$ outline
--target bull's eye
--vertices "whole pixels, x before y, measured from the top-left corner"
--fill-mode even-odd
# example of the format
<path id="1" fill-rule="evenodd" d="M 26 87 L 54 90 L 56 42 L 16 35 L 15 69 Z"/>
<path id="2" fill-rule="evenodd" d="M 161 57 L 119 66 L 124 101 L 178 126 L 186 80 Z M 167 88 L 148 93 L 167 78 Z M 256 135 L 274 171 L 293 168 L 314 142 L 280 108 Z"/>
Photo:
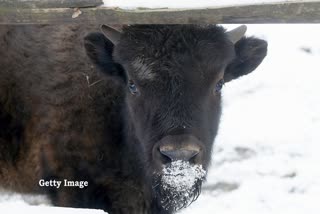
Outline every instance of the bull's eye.
<path id="1" fill-rule="evenodd" d="M 220 92 L 224 84 L 224 79 L 220 79 L 222 80 L 219 80 L 215 87 L 215 92 Z"/>
<path id="2" fill-rule="evenodd" d="M 133 81 L 129 81 L 129 89 L 132 94 L 136 95 L 138 92 L 138 90 L 136 86 Z"/>

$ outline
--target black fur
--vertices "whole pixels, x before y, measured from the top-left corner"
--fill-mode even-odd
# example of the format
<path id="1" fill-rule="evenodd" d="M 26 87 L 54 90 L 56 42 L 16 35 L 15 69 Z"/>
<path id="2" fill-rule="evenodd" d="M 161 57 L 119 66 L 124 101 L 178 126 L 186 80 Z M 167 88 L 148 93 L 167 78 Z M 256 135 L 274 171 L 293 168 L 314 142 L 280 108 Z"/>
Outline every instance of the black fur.
<path id="1" fill-rule="evenodd" d="M 188 205 L 188 200 L 179 207 L 169 203 L 164 207 L 160 199 L 171 194 L 156 186 L 160 181 L 161 167 L 157 151 L 158 146 L 168 135 L 176 139 L 191 136 L 198 141 L 202 149 L 201 153 L 192 160 L 194 164 L 201 164 L 204 169 L 208 168 L 214 139 L 217 133 L 221 112 L 221 96 L 215 85 L 224 77 L 226 82 L 251 72 L 260 64 L 266 54 L 267 45 L 265 41 L 253 38 L 244 38 L 234 45 L 228 40 L 222 27 L 210 25 L 133 25 L 124 28 L 118 45 L 114 46 L 102 33 L 96 33 L 98 28 L 73 25 L 58 26 L 1 26 L 0 31 L 0 98 L 0 181 L 2 185 L 20 192 L 37 192 L 48 194 L 54 205 L 61 206 L 97 208 L 106 210 L 111 214 L 129 213 L 138 214 L 148 213 L 159 214 L 169 214 Z M 89 180 L 89 187 L 82 189 L 66 187 L 56 188 L 39 188 L 38 183 L 39 179 L 72 180 Z M 201 180 L 195 184 L 192 201 L 197 198 L 201 190 Z M 132 94 L 127 87 L 134 83 L 139 93 Z M 140 75 L 143 70 L 147 75 Z"/>

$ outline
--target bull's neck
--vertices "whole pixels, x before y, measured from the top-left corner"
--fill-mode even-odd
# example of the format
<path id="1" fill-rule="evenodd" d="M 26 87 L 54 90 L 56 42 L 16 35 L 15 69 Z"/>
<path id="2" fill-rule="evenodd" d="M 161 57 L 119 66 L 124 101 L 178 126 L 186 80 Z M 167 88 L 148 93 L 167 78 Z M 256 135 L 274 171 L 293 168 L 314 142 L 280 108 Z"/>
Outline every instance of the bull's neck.
<path id="1" fill-rule="evenodd" d="M 134 123 L 130 116 L 127 106 L 124 106 L 122 114 L 123 118 L 123 131 L 124 141 L 122 147 L 123 147 L 122 156 L 122 170 L 125 174 L 124 175 L 128 180 L 129 183 L 134 183 L 135 187 L 141 191 L 145 198 L 153 198 L 149 195 L 151 194 L 151 189 L 148 189 L 151 185 L 145 185 L 150 182 L 146 175 L 148 174 L 146 170 L 147 168 L 146 164 L 144 161 L 146 155 L 144 153 L 141 142 L 140 143 L 135 133 Z M 149 206 L 151 205 L 146 205 Z"/>

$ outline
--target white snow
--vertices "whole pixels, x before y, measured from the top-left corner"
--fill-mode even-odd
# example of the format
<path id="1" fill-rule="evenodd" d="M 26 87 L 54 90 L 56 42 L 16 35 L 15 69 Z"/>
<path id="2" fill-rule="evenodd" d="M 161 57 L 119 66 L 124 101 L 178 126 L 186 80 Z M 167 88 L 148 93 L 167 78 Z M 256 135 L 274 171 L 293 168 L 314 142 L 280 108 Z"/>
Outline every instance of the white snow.
<path id="1" fill-rule="evenodd" d="M 58 214 L 56 213 L 63 214 L 88 214 L 86 213 L 95 214 L 107 214 L 101 210 L 83 209 L 64 208 L 58 207 L 51 207 L 40 205 L 42 206 L 31 206 L 20 202 L 16 202 L 14 203 L 8 203 L 0 204 L 0 207 L 1 213 L 24 213 L 41 214 L 45 213 L 46 214 Z"/>
<path id="2" fill-rule="evenodd" d="M 52 207 L 50 202 L 48 198 L 44 195 L 24 194 L 19 194 L 7 191 L 3 189 L 0 189 L 0 210 L 2 214 L 10 213 L 15 214 L 23 212 L 24 213 L 41 214 L 45 213 L 46 214 L 57 214 L 55 213 L 64 214 L 88 214 L 86 213 L 95 214 L 105 214 L 107 213 L 101 210 L 85 209 L 64 208 L 60 207 Z"/>
<path id="3" fill-rule="evenodd" d="M 320 0 L 222 0 L 192 0 L 160 0 L 162 1 L 156 0 L 104 0 L 104 7 L 117 7 L 123 9 L 149 8 L 153 9 L 166 8 L 176 9 L 199 8 L 213 8 L 233 6 L 242 6 L 246 5 L 265 4 L 280 3 L 297 2 L 317 2 Z"/>
<path id="4" fill-rule="evenodd" d="M 171 163 L 169 167 L 165 167 L 162 172 L 161 182 L 163 186 L 164 189 L 174 189 L 179 192 L 182 191 L 188 191 L 193 188 L 197 180 L 201 180 L 206 174 L 206 171 L 199 165 L 191 165 L 187 162 L 179 160 Z"/>
<path id="5" fill-rule="evenodd" d="M 216 140 L 212 165 L 208 173 L 207 181 L 203 186 L 202 194 L 189 208 L 182 210 L 180 214 L 210 214 L 215 213 L 232 214 L 236 213 L 257 214 L 281 214 L 285 213 L 296 214 L 319 214 L 320 184 L 320 79 L 320 25 L 263 25 L 248 25 L 248 34 L 263 38 L 268 40 L 269 46 L 268 56 L 258 69 L 251 74 L 238 80 L 226 84 L 223 90 L 224 108 L 219 134 Z M 0 207 L 1 213 L 20 213 L 21 211 L 39 213 L 47 212 L 72 213 L 102 213 L 102 211 L 58 208 L 53 208 L 41 206 L 28 206 L 19 196 L 8 199 L 7 195 L 1 195 L 0 200 Z M 231 30 L 235 25 L 224 25 Z"/>

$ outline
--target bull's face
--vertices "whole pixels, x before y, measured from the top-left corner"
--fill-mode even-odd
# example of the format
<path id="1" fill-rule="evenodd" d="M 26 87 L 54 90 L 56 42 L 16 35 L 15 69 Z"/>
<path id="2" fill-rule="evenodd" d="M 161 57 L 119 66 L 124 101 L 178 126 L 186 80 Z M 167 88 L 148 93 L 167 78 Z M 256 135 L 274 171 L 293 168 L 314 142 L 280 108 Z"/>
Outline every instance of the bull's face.
<path id="1" fill-rule="evenodd" d="M 239 40 L 243 35 L 244 28 L 240 28 L 240 35 L 230 34 L 225 33 L 223 28 L 214 26 L 203 27 L 186 25 L 174 26 L 152 25 L 150 26 L 132 26 L 125 28 L 121 34 L 108 27 L 104 27 L 104 33 L 115 46 L 111 55 L 112 48 L 109 41 L 99 42 L 94 36 L 103 37 L 97 34 L 87 37 L 86 44 L 88 54 L 93 60 L 110 74 L 120 77 L 127 87 L 126 105 L 131 128 L 141 145 L 148 171 L 152 176 L 153 191 L 161 207 L 168 210 L 176 210 L 189 204 L 196 199 L 200 191 L 202 181 L 205 177 L 211 155 L 212 146 L 217 133 L 221 112 L 221 90 L 224 83 L 254 70 L 260 63 L 266 54 L 266 42 L 252 38 Z"/>

